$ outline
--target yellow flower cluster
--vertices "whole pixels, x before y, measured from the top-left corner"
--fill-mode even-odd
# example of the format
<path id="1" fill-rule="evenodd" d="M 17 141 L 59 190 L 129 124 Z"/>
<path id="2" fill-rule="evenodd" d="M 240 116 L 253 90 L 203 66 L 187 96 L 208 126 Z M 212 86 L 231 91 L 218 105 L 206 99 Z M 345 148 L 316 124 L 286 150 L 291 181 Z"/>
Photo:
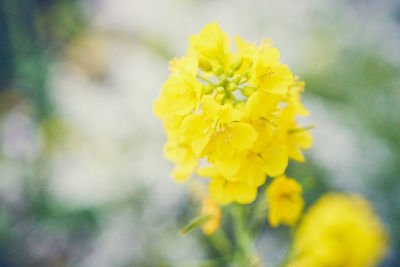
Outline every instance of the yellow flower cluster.
<path id="1" fill-rule="evenodd" d="M 302 162 L 305 159 L 301 150 L 310 148 L 312 144 L 312 137 L 307 128 L 299 126 L 294 118 L 298 115 L 305 116 L 309 114 L 300 101 L 300 95 L 304 88 L 304 83 L 294 76 L 288 67 L 279 61 L 279 53 L 269 40 L 262 40 L 259 46 L 244 41 L 236 35 L 235 40 L 237 51 L 232 50 L 229 36 L 221 30 L 216 22 L 205 26 L 198 35 L 191 36 L 187 55 L 181 58 L 175 58 L 170 63 L 171 75 L 162 87 L 160 95 L 154 103 L 154 112 L 163 121 L 168 139 L 164 151 L 167 158 L 176 164 L 171 174 L 175 180 L 181 182 L 187 180 L 197 170 L 199 176 L 211 178 L 209 185 L 209 193 L 211 198 L 221 205 L 233 202 L 250 203 L 257 197 L 257 188 L 265 183 L 267 176 L 276 177 L 284 174 L 289 158 Z M 200 158 L 209 165 L 199 167 Z"/>
<path id="2" fill-rule="evenodd" d="M 321 198 L 316 204 L 315 203 L 304 216 L 296 232 L 289 262 L 286 267 L 318 267 L 322 266 L 343 267 L 359 267 L 376 266 L 384 255 L 387 249 L 387 234 L 382 224 L 379 219 L 372 211 L 369 203 L 358 195 L 353 194 L 349 195 L 344 195 L 331 193 Z"/>

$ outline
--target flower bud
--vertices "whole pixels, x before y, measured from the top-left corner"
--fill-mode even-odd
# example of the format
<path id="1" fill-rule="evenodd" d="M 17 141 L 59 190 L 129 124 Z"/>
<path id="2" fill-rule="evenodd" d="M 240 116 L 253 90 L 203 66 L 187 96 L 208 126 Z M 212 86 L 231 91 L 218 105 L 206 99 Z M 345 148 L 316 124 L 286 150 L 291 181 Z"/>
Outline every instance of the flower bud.
<path id="1" fill-rule="evenodd" d="M 256 90 L 255 88 L 246 86 L 244 87 L 243 87 L 241 91 L 244 96 L 248 97 L 253 94 Z"/>
<path id="2" fill-rule="evenodd" d="M 236 84 L 232 83 L 229 83 L 228 87 L 228 91 L 232 92 L 236 90 L 237 87 Z"/>
<path id="3" fill-rule="evenodd" d="M 243 57 L 242 59 L 241 55 L 236 55 L 233 60 L 231 65 L 231 69 L 235 71 L 239 69 L 241 66 L 243 62 Z"/>
<path id="4" fill-rule="evenodd" d="M 213 92 L 214 88 L 215 87 L 211 84 L 208 84 L 204 86 L 203 84 L 202 89 L 203 94 L 209 94 Z"/>
<path id="5" fill-rule="evenodd" d="M 217 87 L 216 90 L 216 92 L 219 94 L 221 94 L 225 92 L 225 89 L 224 88 L 220 86 L 221 87 Z"/>
<path id="6" fill-rule="evenodd" d="M 235 74 L 232 79 L 232 82 L 236 84 L 238 84 L 240 82 L 241 78 L 242 77 L 238 74 Z"/>
<path id="7" fill-rule="evenodd" d="M 208 59 L 207 59 L 203 57 L 202 56 L 199 60 L 199 66 L 203 71 L 207 72 L 211 71 L 212 67 L 212 66 Z"/>
<path id="8" fill-rule="evenodd" d="M 222 74 L 223 74 L 224 70 L 222 66 L 218 66 L 215 70 L 215 74 L 218 76 Z"/>

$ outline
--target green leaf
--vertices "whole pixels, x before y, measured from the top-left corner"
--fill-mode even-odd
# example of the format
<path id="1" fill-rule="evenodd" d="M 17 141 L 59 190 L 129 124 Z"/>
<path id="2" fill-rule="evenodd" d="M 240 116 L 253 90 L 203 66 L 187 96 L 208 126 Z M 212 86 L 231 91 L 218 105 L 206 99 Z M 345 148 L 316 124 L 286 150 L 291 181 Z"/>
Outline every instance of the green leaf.
<path id="1" fill-rule="evenodd" d="M 182 235 L 184 235 L 188 233 L 190 231 L 199 226 L 200 226 L 206 222 L 210 217 L 211 216 L 208 215 L 204 216 L 200 216 L 196 217 L 189 222 L 186 226 L 181 229 L 179 233 Z"/>

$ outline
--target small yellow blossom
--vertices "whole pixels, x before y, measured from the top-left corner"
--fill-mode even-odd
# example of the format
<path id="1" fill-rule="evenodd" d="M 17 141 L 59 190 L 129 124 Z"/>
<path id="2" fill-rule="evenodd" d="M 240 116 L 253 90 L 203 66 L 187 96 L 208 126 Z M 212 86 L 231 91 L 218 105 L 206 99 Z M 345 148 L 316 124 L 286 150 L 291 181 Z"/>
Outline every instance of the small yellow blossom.
<path id="1" fill-rule="evenodd" d="M 221 30 L 216 21 L 205 26 L 198 35 L 192 35 L 190 38 L 190 47 L 189 51 L 195 51 L 200 58 L 200 60 L 206 60 L 208 59 L 220 64 L 224 64 L 230 54 L 230 39 L 228 35 Z"/>
<path id="2" fill-rule="evenodd" d="M 161 91 L 161 96 L 156 102 L 154 108 L 161 118 L 172 115 L 186 115 L 190 113 L 197 108 L 200 100 L 201 84 L 197 81 L 195 77 L 182 72 L 180 76 L 171 76 L 164 84 Z"/>
<path id="3" fill-rule="evenodd" d="M 228 204 L 232 202 L 237 202 L 243 204 L 247 204 L 253 202 L 257 195 L 257 185 L 249 184 L 247 180 L 244 181 L 237 177 L 224 177 L 218 170 L 215 166 L 208 166 L 198 169 L 197 174 L 202 177 L 208 177 L 212 179 L 208 186 L 210 195 L 214 200 L 220 204 Z"/>
<path id="4" fill-rule="evenodd" d="M 305 82 L 303 81 L 299 81 L 298 77 L 295 77 L 292 83 L 289 87 L 287 97 L 287 101 L 289 104 L 294 113 L 301 116 L 305 116 L 309 115 L 309 111 L 304 107 L 300 100 L 301 93 L 304 91 Z"/>
<path id="5" fill-rule="evenodd" d="M 304 202 L 301 195 L 302 191 L 301 187 L 294 179 L 288 178 L 285 176 L 281 176 L 276 178 L 275 177 L 271 185 L 267 189 L 267 197 L 269 204 L 269 222 L 272 227 L 275 227 L 282 223 L 292 226 L 297 222 L 300 216 L 304 206 Z"/>
<path id="6" fill-rule="evenodd" d="M 207 153 L 222 173 L 228 176 L 233 175 L 237 169 L 237 154 L 239 150 L 249 149 L 257 138 L 257 134 L 250 124 L 238 121 L 244 116 L 245 113 L 235 108 L 229 103 L 220 106 L 211 96 L 203 96 L 203 114 L 192 114 L 186 117 L 182 123 L 182 134 L 191 145 L 196 155 L 200 157 Z"/>
<path id="7" fill-rule="evenodd" d="M 289 257 L 290 261 L 287 267 L 318 267 L 322 266 L 343 267 L 357 267 L 376 266 L 385 254 L 387 249 L 387 234 L 382 224 L 379 219 L 373 212 L 369 203 L 360 196 L 355 194 L 350 194 L 346 195 L 333 193 L 324 196 L 313 205 L 305 215 L 296 231 L 293 245 L 291 253 Z"/>
<path id="8" fill-rule="evenodd" d="M 304 128 L 297 124 L 295 120 L 295 115 L 294 110 L 290 107 L 286 107 L 280 115 L 280 124 L 282 125 L 281 129 L 282 129 L 286 144 L 289 158 L 293 159 L 300 162 L 304 162 L 305 160 L 302 151 L 311 148 L 313 142 L 313 138 L 307 128 Z"/>
<path id="9" fill-rule="evenodd" d="M 255 86 L 260 88 L 260 89 L 270 93 L 281 94 L 287 93 L 289 85 L 293 82 L 293 75 L 289 68 L 285 65 L 279 63 L 279 51 L 275 48 L 269 48 L 262 51 L 255 61 L 254 66 L 251 73 L 251 83 Z"/>
<path id="10" fill-rule="evenodd" d="M 176 143 L 172 141 L 168 141 L 165 145 L 164 149 L 164 153 L 165 157 L 176 164 L 172 172 L 172 176 L 176 182 L 182 182 L 188 179 L 192 174 L 195 170 L 198 164 L 198 159 L 194 154 L 192 150 L 187 144 L 183 143 Z"/>
<path id="11" fill-rule="evenodd" d="M 222 214 L 221 210 L 219 206 L 212 198 L 208 197 L 207 197 L 203 199 L 203 200 L 200 212 L 201 216 L 208 216 L 208 217 L 207 221 L 203 224 L 202 223 L 201 227 L 203 231 L 206 235 L 210 235 L 214 233 L 220 226 L 221 224 Z"/>
<path id="12" fill-rule="evenodd" d="M 175 76 L 190 75 L 195 77 L 197 75 L 198 67 L 198 60 L 196 57 L 192 56 L 186 56 L 188 57 L 175 58 L 170 62 L 169 67 L 171 71 L 171 76 Z"/>

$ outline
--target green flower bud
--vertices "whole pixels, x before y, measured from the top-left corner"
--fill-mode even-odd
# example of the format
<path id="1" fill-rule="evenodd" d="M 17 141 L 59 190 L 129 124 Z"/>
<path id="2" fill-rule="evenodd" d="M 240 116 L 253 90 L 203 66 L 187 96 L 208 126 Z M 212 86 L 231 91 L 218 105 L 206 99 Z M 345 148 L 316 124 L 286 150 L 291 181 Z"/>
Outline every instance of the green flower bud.
<path id="1" fill-rule="evenodd" d="M 216 90 L 217 93 L 220 94 L 225 92 L 225 89 L 224 88 L 220 86 L 221 87 L 217 87 Z"/>
<path id="2" fill-rule="evenodd" d="M 215 74 L 218 76 L 224 73 L 224 70 L 222 66 L 218 66 L 215 70 Z"/>
<path id="3" fill-rule="evenodd" d="M 228 91 L 232 92 L 236 90 L 237 86 L 237 85 L 233 83 L 229 83 L 228 87 Z"/>
<path id="4" fill-rule="evenodd" d="M 234 71 L 238 70 L 241 66 L 243 62 L 243 60 L 242 56 L 238 54 L 238 55 L 235 56 L 233 60 L 231 65 L 231 69 L 235 70 Z"/>
<path id="5" fill-rule="evenodd" d="M 246 86 L 244 87 L 243 87 L 241 91 L 244 96 L 248 97 L 252 95 L 256 90 L 255 88 Z"/>
<path id="6" fill-rule="evenodd" d="M 203 86 L 205 85 L 202 85 L 202 93 L 205 94 L 209 94 L 213 92 L 214 90 L 214 86 L 211 84 L 206 84 L 208 85 Z"/>
<path id="7" fill-rule="evenodd" d="M 241 78 L 242 77 L 238 74 L 235 74 L 232 79 L 232 82 L 236 84 L 238 84 L 240 82 Z"/>
<path id="8" fill-rule="evenodd" d="M 210 62 L 206 58 L 202 57 L 199 60 L 199 66 L 203 71 L 208 72 L 212 70 L 212 66 Z"/>

